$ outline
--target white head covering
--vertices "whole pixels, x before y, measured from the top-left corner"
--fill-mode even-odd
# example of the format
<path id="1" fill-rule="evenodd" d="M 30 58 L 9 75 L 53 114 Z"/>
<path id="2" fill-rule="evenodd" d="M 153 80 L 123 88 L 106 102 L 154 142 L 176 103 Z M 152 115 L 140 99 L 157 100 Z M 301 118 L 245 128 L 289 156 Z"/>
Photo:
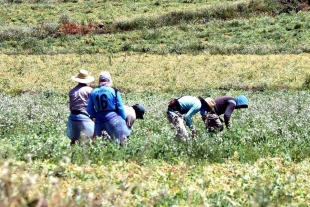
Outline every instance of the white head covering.
<path id="1" fill-rule="evenodd" d="M 104 71 L 100 73 L 99 78 L 99 85 L 101 86 L 103 85 L 108 86 L 112 86 L 112 79 L 110 73 L 106 71 Z"/>

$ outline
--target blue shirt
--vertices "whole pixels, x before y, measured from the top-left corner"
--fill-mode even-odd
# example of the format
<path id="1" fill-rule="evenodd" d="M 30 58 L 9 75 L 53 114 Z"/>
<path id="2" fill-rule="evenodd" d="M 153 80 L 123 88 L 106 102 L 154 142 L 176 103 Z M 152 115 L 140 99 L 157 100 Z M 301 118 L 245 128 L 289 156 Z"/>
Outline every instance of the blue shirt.
<path id="1" fill-rule="evenodd" d="M 195 115 L 201 108 L 201 102 L 198 98 L 191 96 L 184 96 L 180 98 L 179 97 L 178 101 L 182 110 L 183 111 L 185 112 L 184 117 L 183 117 L 186 123 L 186 125 L 191 129 L 189 130 L 194 130 L 195 128 L 195 126 L 193 124 L 191 118 L 192 120 L 193 115 Z M 181 112 L 166 111 L 168 112 L 179 113 Z"/>
<path id="2" fill-rule="evenodd" d="M 113 116 L 117 115 L 121 116 L 124 120 L 126 120 L 126 116 L 121 96 L 119 91 L 114 89 L 114 88 L 107 86 L 99 86 L 91 92 L 90 97 L 88 102 L 87 111 L 90 115 L 92 117 L 96 118 L 96 121 L 106 121 L 113 117 Z"/>

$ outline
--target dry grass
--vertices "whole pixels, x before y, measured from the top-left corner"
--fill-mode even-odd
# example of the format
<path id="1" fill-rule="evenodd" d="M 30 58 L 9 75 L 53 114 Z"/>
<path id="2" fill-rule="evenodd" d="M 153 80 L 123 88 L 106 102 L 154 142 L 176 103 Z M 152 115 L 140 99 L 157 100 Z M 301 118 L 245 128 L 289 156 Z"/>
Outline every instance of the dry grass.
<path id="1" fill-rule="evenodd" d="M 100 71 L 106 70 L 111 73 L 115 86 L 125 91 L 143 92 L 147 91 L 162 92 L 192 90 L 201 90 L 211 88 L 225 88 L 254 89 L 262 86 L 277 89 L 279 88 L 298 89 L 302 86 L 306 78 L 310 73 L 309 66 L 310 54 L 288 55 L 238 55 L 228 56 L 203 54 L 194 56 L 190 55 L 156 55 L 128 53 L 113 55 L 106 54 L 84 55 L 71 54 L 50 56 L 46 55 L 37 55 L 33 56 L 25 55 L 16 55 L 12 56 L 0 54 L 0 90 L 4 91 L 33 90 L 37 91 L 52 90 L 67 92 L 75 83 L 71 81 L 70 77 L 77 74 L 80 68 L 84 68 L 90 71 L 96 78 L 94 85 L 98 79 L 97 77 Z"/>
<path id="2" fill-rule="evenodd" d="M 78 166 L 70 164 L 62 165 L 63 176 L 54 177 L 56 175 L 50 173 L 52 166 L 47 163 L 29 163 L 17 162 L 13 163 L 14 167 L 0 166 L 2 181 L 9 181 L 12 188 L 12 195 L 19 193 L 17 187 L 23 185 L 24 193 L 18 194 L 19 200 L 31 201 L 44 196 L 44 191 L 46 195 L 46 200 L 49 206 L 75 206 L 72 201 L 73 196 L 77 201 L 79 196 L 90 206 L 97 206 L 101 204 L 105 206 L 133 206 L 144 203 L 147 206 L 153 206 L 164 193 L 167 196 L 172 196 L 187 190 L 189 197 L 187 201 L 187 205 L 191 205 L 194 194 L 207 198 L 220 192 L 227 196 L 222 199 L 227 199 L 232 205 L 249 204 L 255 205 L 255 198 L 259 192 L 260 188 L 266 192 L 270 189 L 276 191 L 278 187 L 282 188 L 283 192 L 297 202 L 301 201 L 310 204 L 310 201 L 306 199 L 306 195 L 309 194 L 309 175 L 308 171 L 309 167 L 308 161 L 297 163 L 288 162 L 279 158 L 261 159 L 252 165 L 236 162 L 232 159 L 220 164 L 208 164 L 204 166 L 189 166 L 181 162 L 176 166 L 163 163 L 150 167 L 137 165 L 136 163 L 116 162 L 112 162 L 106 166 Z M 42 171 L 40 174 L 33 174 L 33 166 L 41 167 Z M 208 204 L 208 198 L 200 205 Z M 6 173 L 11 173 L 8 177 Z M 276 189 L 272 189 L 274 184 Z"/>

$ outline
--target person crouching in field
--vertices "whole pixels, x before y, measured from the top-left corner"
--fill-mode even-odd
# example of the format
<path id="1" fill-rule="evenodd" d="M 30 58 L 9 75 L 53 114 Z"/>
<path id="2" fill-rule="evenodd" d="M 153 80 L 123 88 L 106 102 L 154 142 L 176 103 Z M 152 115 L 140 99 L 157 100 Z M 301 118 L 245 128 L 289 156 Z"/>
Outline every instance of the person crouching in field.
<path id="1" fill-rule="evenodd" d="M 222 131 L 223 130 L 223 126 L 218 115 L 214 112 L 214 108 L 216 104 L 214 100 L 213 99 L 209 97 L 205 99 L 199 96 L 198 98 L 200 99 L 202 103 L 202 107 L 201 114 L 202 119 L 206 126 L 206 129 L 210 132 Z"/>
<path id="2" fill-rule="evenodd" d="M 110 73 L 106 71 L 102 71 L 99 76 L 99 86 L 91 92 L 87 108 L 87 112 L 89 113 L 91 117 L 95 118 L 95 134 L 100 137 L 103 135 L 103 131 L 106 131 L 108 134 L 110 139 L 115 140 L 116 144 L 126 146 L 127 142 L 127 138 L 130 134 L 130 131 L 127 126 L 125 120 L 126 120 L 126 116 L 120 92 L 115 88 L 112 87 L 112 79 Z"/>
<path id="3" fill-rule="evenodd" d="M 132 106 L 128 106 L 124 105 L 125 112 L 126 116 L 126 123 L 127 127 L 131 130 L 132 127 L 136 119 L 144 119 L 145 109 L 145 107 L 141 104 L 136 104 Z"/>
<path id="4" fill-rule="evenodd" d="M 88 70 L 81 69 L 77 76 L 73 76 L 70 78 L 78 83 L 74 88 L 70 90 L 69 94 L 69 108 L 71 113 L 68 118 L 67 127 L 67 137 L 71 140 L 70 145 L 75 144 L 80 138 L 82 134 L 88 137 L 92 137 L 94 132 L 94 123 L 90 117 L 86 110 L 90 93 L 94 89 L 87 85 L 87 84 L 94 81 L 94 77 L 89 75 Z"/>
<path id="5" fill-rule="evenodd" d="M 223 121 L 225 124 L 227 130 L 231 127 L 231 123 L 230 119 L 232 114 L 235 109 L 248 108 L 248 99 L 244 95 L 241 95 L 234 98 L 235 97 L 225 96 L 214 99 L 215 105 L 210 111 L 202 112 L 202 119 L 206 125 L 208 132 L 213 132 L 222 131 L 223 129 Z M 224 114 L 224 120 L 221 120 L 220 115 L 221 115 Z"/>
<path id="6" fill-rule="evenodd" d="M 132 127 L 136 119 L 144 119 L 145 109 L 145 107 L 141 104 L 136 104 L 132 106 L 128 106 L 124 105 L 125 112 L 126 116 L 126 124 L 129 130 L 132 132 Z M 128 135 L 127 139 L 128 143 L 130 141 Z"/>
<path id="7" fill-rule="evenodd" d="M 192 122 L 192 118 L 196 113 L 200 111 L 201 107 L 201 102 L 198 98 L 191 96 L 182 96 L 182 97 L 174 99 L 173 99 L 169 102 L 167 111 L 166 112 L 169 123 L 173 125 L 173 127 L 176 131 L 177 136 L 183 138 L 188 138 L 188 133 L 184 124 L 183 119 L 184 119 L 186 124 L 189 128 L 191 131 L 193 136 L 197 134 L 195 127 Z"/>

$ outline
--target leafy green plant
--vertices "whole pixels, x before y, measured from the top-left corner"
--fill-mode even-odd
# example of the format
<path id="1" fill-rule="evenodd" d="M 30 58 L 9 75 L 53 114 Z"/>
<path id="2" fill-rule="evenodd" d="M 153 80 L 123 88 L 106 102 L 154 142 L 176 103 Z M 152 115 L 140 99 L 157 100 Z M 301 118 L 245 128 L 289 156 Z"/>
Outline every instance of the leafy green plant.
<path id="1" fill-rule="evenodd" d="M 207 2 L 203 1 L 84 1 L 80 2 L 71 1 L 20 0 L 22 1 L 2 1 L 5 11 L 0 29 L 1 71 L 5 76 L 0 77 L 0 206 L 200 206 L 309 206 L 309 126 L 309 80 L 307 68 L 309 57 L 301 52 L 308 52 L 309 16 L 307 12 L 296 13 L 296 1 L 257 1 L 243 2 L 211 0 Z M 137 120 L 134 125 L 128 148 L 121 148 L 110 142 L 82 137 L 78 145 L 70 146 L 65 132 L 67 117 L 69 113 L 67 92 L 73 85 L 69 75 L 76 73 L 77 68 L 87 68 L 96 77 L 104 66 L 113 74 L 115 86 L 121 89 L 124 103 L 130 105 L 141 103 L 146 106 L 147 112 L 144 120 Z M 245 95 L 250 99 L 249 109 L 235 110 L 232 117 L 232 128 L 216 134 L 208 134 L 198 114 L 192 118 L 198 131 L 198 135 L 186 141 L 178 139 L 168 123 L 165 112 L 168 99 L 188 94 L 195 96 L 211 97 Z M 104 25 L 104 31 L 95 29 L 85 35 L 82 31 L 93 25 Z M 70 26 L 66 34 L 60 34 L 59 29 L 65 25 Z M 262 55 L 271 53 L 292 53 L 296 55 Z M 74 29 L 78 29 L 75 35 L 69 35 Z M 30 56 L 24 54 L 40 54 Z"/>
<path id="2" fill-rule="evenodd" d="M 170 53 L 183 54 L 207 52 L 214 54 L 243 54 L 300 53 L 309 51 L 307 26 L 308 13 L 304 12 L 295 13 L 290 11 L 296 11 L 297 1 L 252 1 L 248 3 L 242 2 L 225 2 L 221 4 L 212 2 L 206 7 L 202 3 L 192 2 L 187 4 L 191 6 L 187 9 L 173 9 L 169 6 L 166 12 L 158 13 L 158 6 L 154 5 L 150 14 L 141 13 L 136 15 L 127 14 L 129 18 L 119 17 L 112 18 L 114 9 L 118 10 L 120 15 L 126 12 L 126 7 L 130 8 L 130 2 L 126 1 L 119 7 L 113 3 L 110 8 L 108 3 L 101 2 L 102 7 L 109 8 L 112 13 L 109 17 L 103 17 L 99 10 L 86 2 L 77 4 L 72 3 L 62 4 L 56 13 L 52 12 L 48 18 L 42 18 L 37 12 L 41 10 L 56 10 L 54 4 L 39 3 L 32 7 L 26 4 L 20 4 L 25 7 L 22 11 L 32 10 L 32 14 L 26 13 L 21 16 L 17 14 L 16 21 L 21 18 L 25 22 L 20 22 L 13 27 L 7 24 L 0 28 L 0 39 L 4 40 L 0 46 L 6 53 L 15 54 L 23 53 L 27 54 L 76 53 L 95 53 L 112 51 L 116 53 L 122 51 L 132 51 L 145 53 L 164 54 Z M 75 15 L 69 12 L 67 6 L 71 4 L 75 5 L 77 11 L 83 10 L 82 6 L 88 7 L 95 15 L 89 18 L 82 13 Z M 85 46 L 84 43 L 89 37 L 97 39 L 96 43 Z M 193 43 L 186 45 L 182 44 L 183 38 L 192 38 Z M 70 38 L 68 44 L 63 44 L 64 35 L 76 35 Z M 34 14 L 39 16 L 37 21 L 30 17 Z M 130 41 L 123 41 L 124 32 Z M 178 2 L 174 7 L 181 7 L 182 3 Z M 19 8 L 13 4 L 11 10 Z M 12 20 L 16 14 L 8 15 Z M 57 38 L 50 42 L 50 37 Z M 22 52 L 20 48 L 25 48 Z M 19 42 L 15 40 L 24 40 Z"/>
<path id="3" fill-rule="evenodd" d="M 309 95 L 307 91 L 283 91 L 243 92 L 250 99 L 250 108 L 243 110 L 237 110 L 233 113 L 231 130 L 215 134 L 207 134 L 199 116 L 195 116 L 193 120 L 198 130 L 197 136 L 187 141 L 176 140 L 174 131 L 170 128 L 164 112 L 167 100 L 180 94 L 166 93 L 128 93 L 123 96 L 124 102 L 129 105 L 139 102 L 144 104 L 147 109 L 146 118 L 135 123 L 128 148 L 119 148 L 113 143 L 105 143 L 100 140 L 92 141 L 86 138 L 81 144 L 69 147 L 69 140 L 65 136 L 66 119 L 68 114 L 66 95 L 51 90 L 43 93 L 13 95 L 1 94 L 0 105 L 2 110 L 1 119 L 1 158 L 14 160 L 24 166 L 23 170 L 39 173 L 38 179 L 49 178 L 55 184 L 48 184 L 45 180 L 45 189 L 42 193 L 18 194 L 25 203 L 34 201 L 37 197 L 45 199 L 49 203 L 61 200 L 63 207 L 72 202 L 80 204 L 100 202 L 92 197 L 87 200 L 90 190 L 101 202 L 110 203 L 114 201 L 102 198 L 115 193 L 127 202 L 130 200 L 136 204 L 145 204 L 145 200 L 152 200 L 152 205 L 180 205 L 184 203 L 218 205 L 231 205 L 231 202 L 243 205 L 257 204 L 296 203 L 295 196 L 306 199 L 298 201 L 299 204 L 307 203 L 305 189 L 294 175 L 296 166 L 305 167 L 309 154 L 309 134 L 307 124 Z M 241 94 L 241 91 L 231 91 L 213 90 L 203 94 L 196 92 L 192 95 L 213 96 Z M 69 197 L 65 198 L 53 192 L 60 186 L 63 180 L 71 186 L 60 189 L 67 189 Z M 146 173 L 139 176 L 143 181 L 134 181 L 135 174 L 140 172 Z M 102 193 L 101 189 L 105 186 L 116 186 Z M 11 174 L 21 175 L 16 166 Z M 26 189 L 30 192 L 34 184 L 28 183 Z M 13 178 L 2 177 L 1 182 L 6 182 Z M 142 186 L 145 181 L 149 183 L 147 189 Z M 14 196 L 0 193 L 9 199 Z M 173 169 L 170 173 L 168 169 L 167 164 Z M 287 172 L 291 175 L 289 183 Z M 195 189 L 188 188 L 189 183 Z M 305 172 L 298 169 L 299 174 Z M 5 120 L 2 115 L 8 115 Z M 136 197 L 143 197 L 142 201 Z M 11 131 L 9 126 L 14 126 Z M 17 188 L 12 183 L 12 188 Z M 207 196 L 208 200 L 203 200 Z"/>
<path id="4" fill-rule="evenodd" d="M 302 86 L 302 90 L 303 89 L 309 90 L 310 88 L 310 75 L 307 75 L 304 82 Z"/>

